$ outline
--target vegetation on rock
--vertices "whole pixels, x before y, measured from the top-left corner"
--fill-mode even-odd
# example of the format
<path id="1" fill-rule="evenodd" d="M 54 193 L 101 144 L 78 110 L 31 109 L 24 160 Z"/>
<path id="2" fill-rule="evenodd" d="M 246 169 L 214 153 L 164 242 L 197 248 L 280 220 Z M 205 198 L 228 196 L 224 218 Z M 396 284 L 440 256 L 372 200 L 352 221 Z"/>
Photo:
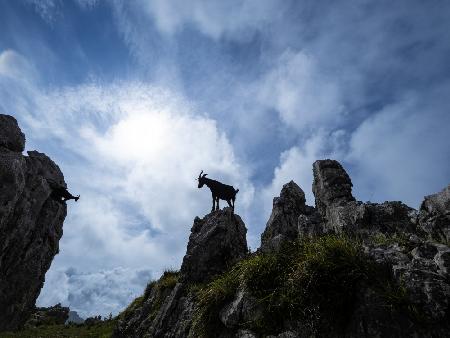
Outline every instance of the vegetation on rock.
<path id="1" fill-rule="evenodd" d="M 196 288 L 198 303 L 193 322 L 193 328 L 198 336 L 208 337 L 217 332 L 225 330 L 219 314 L 220 310 L 233 299 L 239 288 L 244 288 L 255 298 L 262 315 L 253 317 L 257 320 L 246 322 L 240 322 L 238 326 L 262 334 L 278 334 L 290 322 L 304 322 L 304 328 L 313 334 L 329 332 L 341 332 L 349 322 L 354 306 L 358 291 L 363 286 L 371 287 L 379 293 L 386 304 L 386 308 L 410 310 L 410 306 L 404 289 L 392 282 L 388 274 L 383 272 L 384 268 L 376 263 L 364 254 L 359 243 L 343 236 L 329 235 L 317 238 L 299 240 L 284 245 L 279 252 L 263 254 L 255 254 L 241 261 L 228 271 L 204 286 Z"/>

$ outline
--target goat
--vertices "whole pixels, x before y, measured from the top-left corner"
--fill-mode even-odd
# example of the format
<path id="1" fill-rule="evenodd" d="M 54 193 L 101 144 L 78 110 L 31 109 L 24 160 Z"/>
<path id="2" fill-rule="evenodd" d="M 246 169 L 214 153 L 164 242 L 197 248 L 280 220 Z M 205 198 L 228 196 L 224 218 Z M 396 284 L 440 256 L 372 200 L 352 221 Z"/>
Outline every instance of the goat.
<path id="1" fill-rule="evenodd" d="M 63 186 L 59 183 L 51 179 L 47 179 L 47 182 L 52 190 L 50 197 L 59 202 L 65 202 L 65 201 L 73 199 L 77 202 L 80 197 L 80 195 L 76 196 L 74 196 Z"/>
<path id="2" fill-rule="evenodd" d="M 202 188 L 204 184 L 210 189 L 212 194 L 213 204 L 211 211 L 219 210 L 219 199 L 226 200 L 228 204 L 234 212 L 234 207 L 237 191 L 238 193 L 239 189 L 234 189 L 234 186 L 227 185 L 212 179 L 206 178 L 207 174 L 203 174 L 203 169 L 198 178 L 198 188 Z M 217 201 L 217 207 L 215 206 Z"/>

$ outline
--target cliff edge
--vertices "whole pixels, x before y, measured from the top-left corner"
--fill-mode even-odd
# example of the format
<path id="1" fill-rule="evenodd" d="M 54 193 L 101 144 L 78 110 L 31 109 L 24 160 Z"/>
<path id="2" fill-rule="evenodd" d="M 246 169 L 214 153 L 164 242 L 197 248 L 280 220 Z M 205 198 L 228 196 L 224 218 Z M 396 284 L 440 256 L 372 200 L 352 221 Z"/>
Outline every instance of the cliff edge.
<path id="1" fill-rule="evenodd" d="M 36 300 L 44 283 L 45 274 L 49 268 L 54 257 L 59 252 L 59 241 L 63 233 L 63 224 L 67 211 L 65 203 L 60 203 L 51 198 L 51 191 L 50 182 L 66 187 L 63 174 L 57 165 L 48 157 L 44 154 L 36 151 L 29 151 L 28 156 L 24 156 L 25 137 L 13 116 L 0 115 L 0 248 L 0 331 L 17 329 L 23 325 L 34 309 Z"/>

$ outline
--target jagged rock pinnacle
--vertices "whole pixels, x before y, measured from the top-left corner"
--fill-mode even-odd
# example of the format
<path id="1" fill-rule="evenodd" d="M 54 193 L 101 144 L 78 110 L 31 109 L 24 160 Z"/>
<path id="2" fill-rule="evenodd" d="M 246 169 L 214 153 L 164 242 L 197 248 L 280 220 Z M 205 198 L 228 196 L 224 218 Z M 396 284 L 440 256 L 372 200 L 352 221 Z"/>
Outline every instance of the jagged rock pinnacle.
<path id="1" fill-rule="evenodd" d="M 181 272 L 183 280 L 191 282 L 203 282 L 224 271 L 230 266 L 245 256 L 248 250 L 246 238 L 246 234 L 247 230 L 240 217 L 232 212 L 231 208 L 225 208 L 222 210 L 215 211 L 207 215 L 202 219 L 196 217 L 192 227 L 187 248 L 187 252 L 183 260 L 181 268 Z"/>
<path id="2" fill-rule="evenodd" d="M 58 166 L 44 154 L 35 151 L 27 152 L 29 156 L 25 156 L 20 153 L 24 150 L 25 138 L 13 117 L 5 115 L 0 115 L 0 184 L 2 188 L 0 195 L 0 331 L 8 329 L 16 329 L 24 324 L 33 310 L 36 300 L 43 285 L 45 274 L 49 268 L 54 256 L 59 252 L 59 241 L 62 235 L 62 226 L 67 212 L 65 203 L 58 203 L 50 197 L 51 190 L 47 180 L 52 180 L 65 186 L 63 175 Z"/>

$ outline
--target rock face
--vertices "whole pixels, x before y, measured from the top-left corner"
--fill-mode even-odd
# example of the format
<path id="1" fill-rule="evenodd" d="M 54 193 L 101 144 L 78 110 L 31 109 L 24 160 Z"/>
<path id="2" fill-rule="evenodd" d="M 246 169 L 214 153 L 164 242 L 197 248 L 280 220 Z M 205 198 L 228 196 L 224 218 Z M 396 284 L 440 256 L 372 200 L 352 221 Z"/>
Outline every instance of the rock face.
<path id="1" fill-rule="evenodd" d="M 226 208 L 207 215 L 202 219 L 196 217 L 192 227 L 187 248 L 187 252 L 183 259 L 181 271 L 184 280 L 192 282 L 203 282 L 224 271 L 246 255 L 248 251 L 246 237 L 246 228 L 240 217 L 232 212 L 231 208 Z"/>
<path id="2" fill-rule="evenodd" d="M 352 194 L 352 182 L 341 164 L 332 160 L 320 160 L 313 164 L 314 181 L 313 185 L 316 207 L 306 206 L 304 191 L 292 181 L 284 185 L 279 197 L 274 198 L 272 212 L 261 238 L 261 248 L 251 257 L 270 261 L 271 257 L 284 254 L 281 244 L 304 238 L 316 240 L 321 236 L 329 234 L 340 235 L 329 238 L 343 238 L 359 243 L 357 252 L 383 276 L 382 282 L 392 283 L 391 289 L 401 294 L 384 294 L 368 281 L 355 284 L 354 299 L 349 304 L 349 318 L 340 332 L 330 336 L 343 337 L 447 337 L 450 329 L 450 249 L 448 245 L 450 222 L 450 186 L 437 194 L 426 197 L 419 212 L 400 202 L 364 203 L 355 199 Z M 181 268 L 179 282 L 167 288 L 161 280 L 146 291 L 141 302 L 129 309 L 119 322 L 115 337 L 196 337 L 192 330 L 192 321 L 195 317 L 197 300 L 194 293 L 188 293 L 190 286 L 207 281 L 246 255 L 245 227 L 239 217 L 232 214 L 230 210 L 214 212 L 202 219 L 195 219 L 186 254 Z M 277 333 L 270 335 L 260 331 L 265 319 L 262 302 L 242 280 L 230 291 L 223 280 L 214 288 L 228 292 L 226 300 L 216 309 L 217 337 L 244 337 L 248 338 L 265 337 L 301 337 L 318 336 L 308 322 L 284 319 Z M 395 308 L 386 302 L 386 297 L 399 297 Z M 248 323 L 255 323 L 258 331 L 253 332 Z"/>
<path id="3" fill-rule="evenodd" d="M 59 168 L 53 161 L 44 154 L 34 151 L 28 152 L 28 156 L 21 155 L 24 148 L 25 138 L 13 116 L 0 115 L 0 274 L 0 331 L 19 328 L 27 320 L 34 308 L 35 302 L 43 285 L 45 274 L 59 249 L 59 240 L 62 235 L 62 227 L 66 214 L 66 205 L 55 201 L 50 197 L 51 191 L 48 181 L 56 182 L 65 187 L 64 177 Z"/>
<path id="4" fill-rule="evenodd" d="M 313 165 L 313 172 L 314 176 L 313 191 L 316 201 L 316 208 L 323 217 L 326 217 L 331 206 L 338 206 L 347 204 L 348 202 L 355 201 L 355 199 L 352 194 L 352 183 L 348 175 L 339 162 L 330 159 L 326 160 L 316 161 Z"/>
<path id="5" fill-rule="evenodd" d="M 313 208 L 305 206 L 305 195 L 302 189 L 294 182 L 292 181 L 284 185 L 281 191 L 280 196 L 273 199 L 273 207 L 272 212 L 266 226 L 265 230 L 261 236 L 261 252 L 268 252 L 279 249 L 280 245 L 287 240 L 295 240 L 298 236 L 297 222 L 300 215 L 308 213 Z"/>
<path id="6" fill-rule="evenodd" d="M 394 280 L 404 287 L 412 304 L 421 310 L 428 323 L 434 323 L 425 331 L 418 327 L 407 317 L 387 312 L 371 289 L 362 289 L 354 310 L 354 314 L 345 335 L 350 337 L 395 336 L 447 336 L 448 325 L 443 325 L 450 317 L 450 249 L 448 245 L 450 230 L 450 186 L 435 195 L 427 196 L 422 204 L 419 212 L 399 202 L 367 203 L 356 201 L 352 194 L 352 183 L 347 173 L 337 161 L 323 160 L 314 162 L 313 168 L 314 178 L 313 187 L 316 203 L 316 209 L 306 206 L 297 210 L 298 215 L 297 224 L 293 221 L 284 222 L 283 233 L 290 233 L 293 237 L 316 236 L 328 233 L 342 234 L 362 241 L 366 254 L 380 264 L 387 266 Z M 262 248 L 272 241 L 278 241 L 279 234 L 271 230 L 274 225 L 269 221 L 262 240 Z M 275 203 L 272 215 L 281 213 Z M 302 336 L 299 331 L 295 336 Z"/>
<path id="7" fill-rule="evenodd" d="M 337 161 L 331 160 L 318 160 L 313 165 L 313 171 L 314 175 L 313 190 L 317 210 L 324 219 L 322 232 L 346 233 L 350 233 L 364 237 L 372 235 L 376 232 L 392 235 L 395 234 L 402 235 L 406 233 L 411 234 L 416 232 L 416 228 L 415 223 L 417 215 L 416 211 L 400 202 L 385 202 L 381 204 L 373 203 L 364 203 L 355 200 L 352 194 L 352 183 L 349 176 L 343 168 Z"/>
<path id="8" fill-rule="evenodd" d="M 450 220 L 450 185 L 445 188 L 445 189 L 438 193 L 433 195 L 427 196 L 425 198 L 421 205 L 419 215 L 419 226 L 428 236 L 431 239 L 449 244 L 450 242 L 450 230 L 449 226 Z"/>
<path id="9" fill-rule="evenodd" d="M 206 282 L 216 275 L 225 271 L 235 263 L 246 256 L 248 252 L 246 237 L 247 229 L 239 216 L 234 214 L 229 207 L 209 214 L 202 219 L 196 217 L 192 227 L 187 249 L 176 284 L 169 286 L 167 284 L 168 277 L 164 274 L 159 281 L 148 286 L 146 291 L 135 307 L 131 305 L 123 314 L 114 333 L 113 337 L 165 337 L 169 338 L 196 337 L 190 332 L 195 306 L 195 298 L 189 291 L 189 285 Z"/>
<path id="10" fill-rule="evenodd" d="M 75 311 L 69 311 L 68 317 L 67 319 L 67 323 L 71 323 L 80 324 L 84 322 L 85 320 L 79 316 L 77 312 Z"/>

